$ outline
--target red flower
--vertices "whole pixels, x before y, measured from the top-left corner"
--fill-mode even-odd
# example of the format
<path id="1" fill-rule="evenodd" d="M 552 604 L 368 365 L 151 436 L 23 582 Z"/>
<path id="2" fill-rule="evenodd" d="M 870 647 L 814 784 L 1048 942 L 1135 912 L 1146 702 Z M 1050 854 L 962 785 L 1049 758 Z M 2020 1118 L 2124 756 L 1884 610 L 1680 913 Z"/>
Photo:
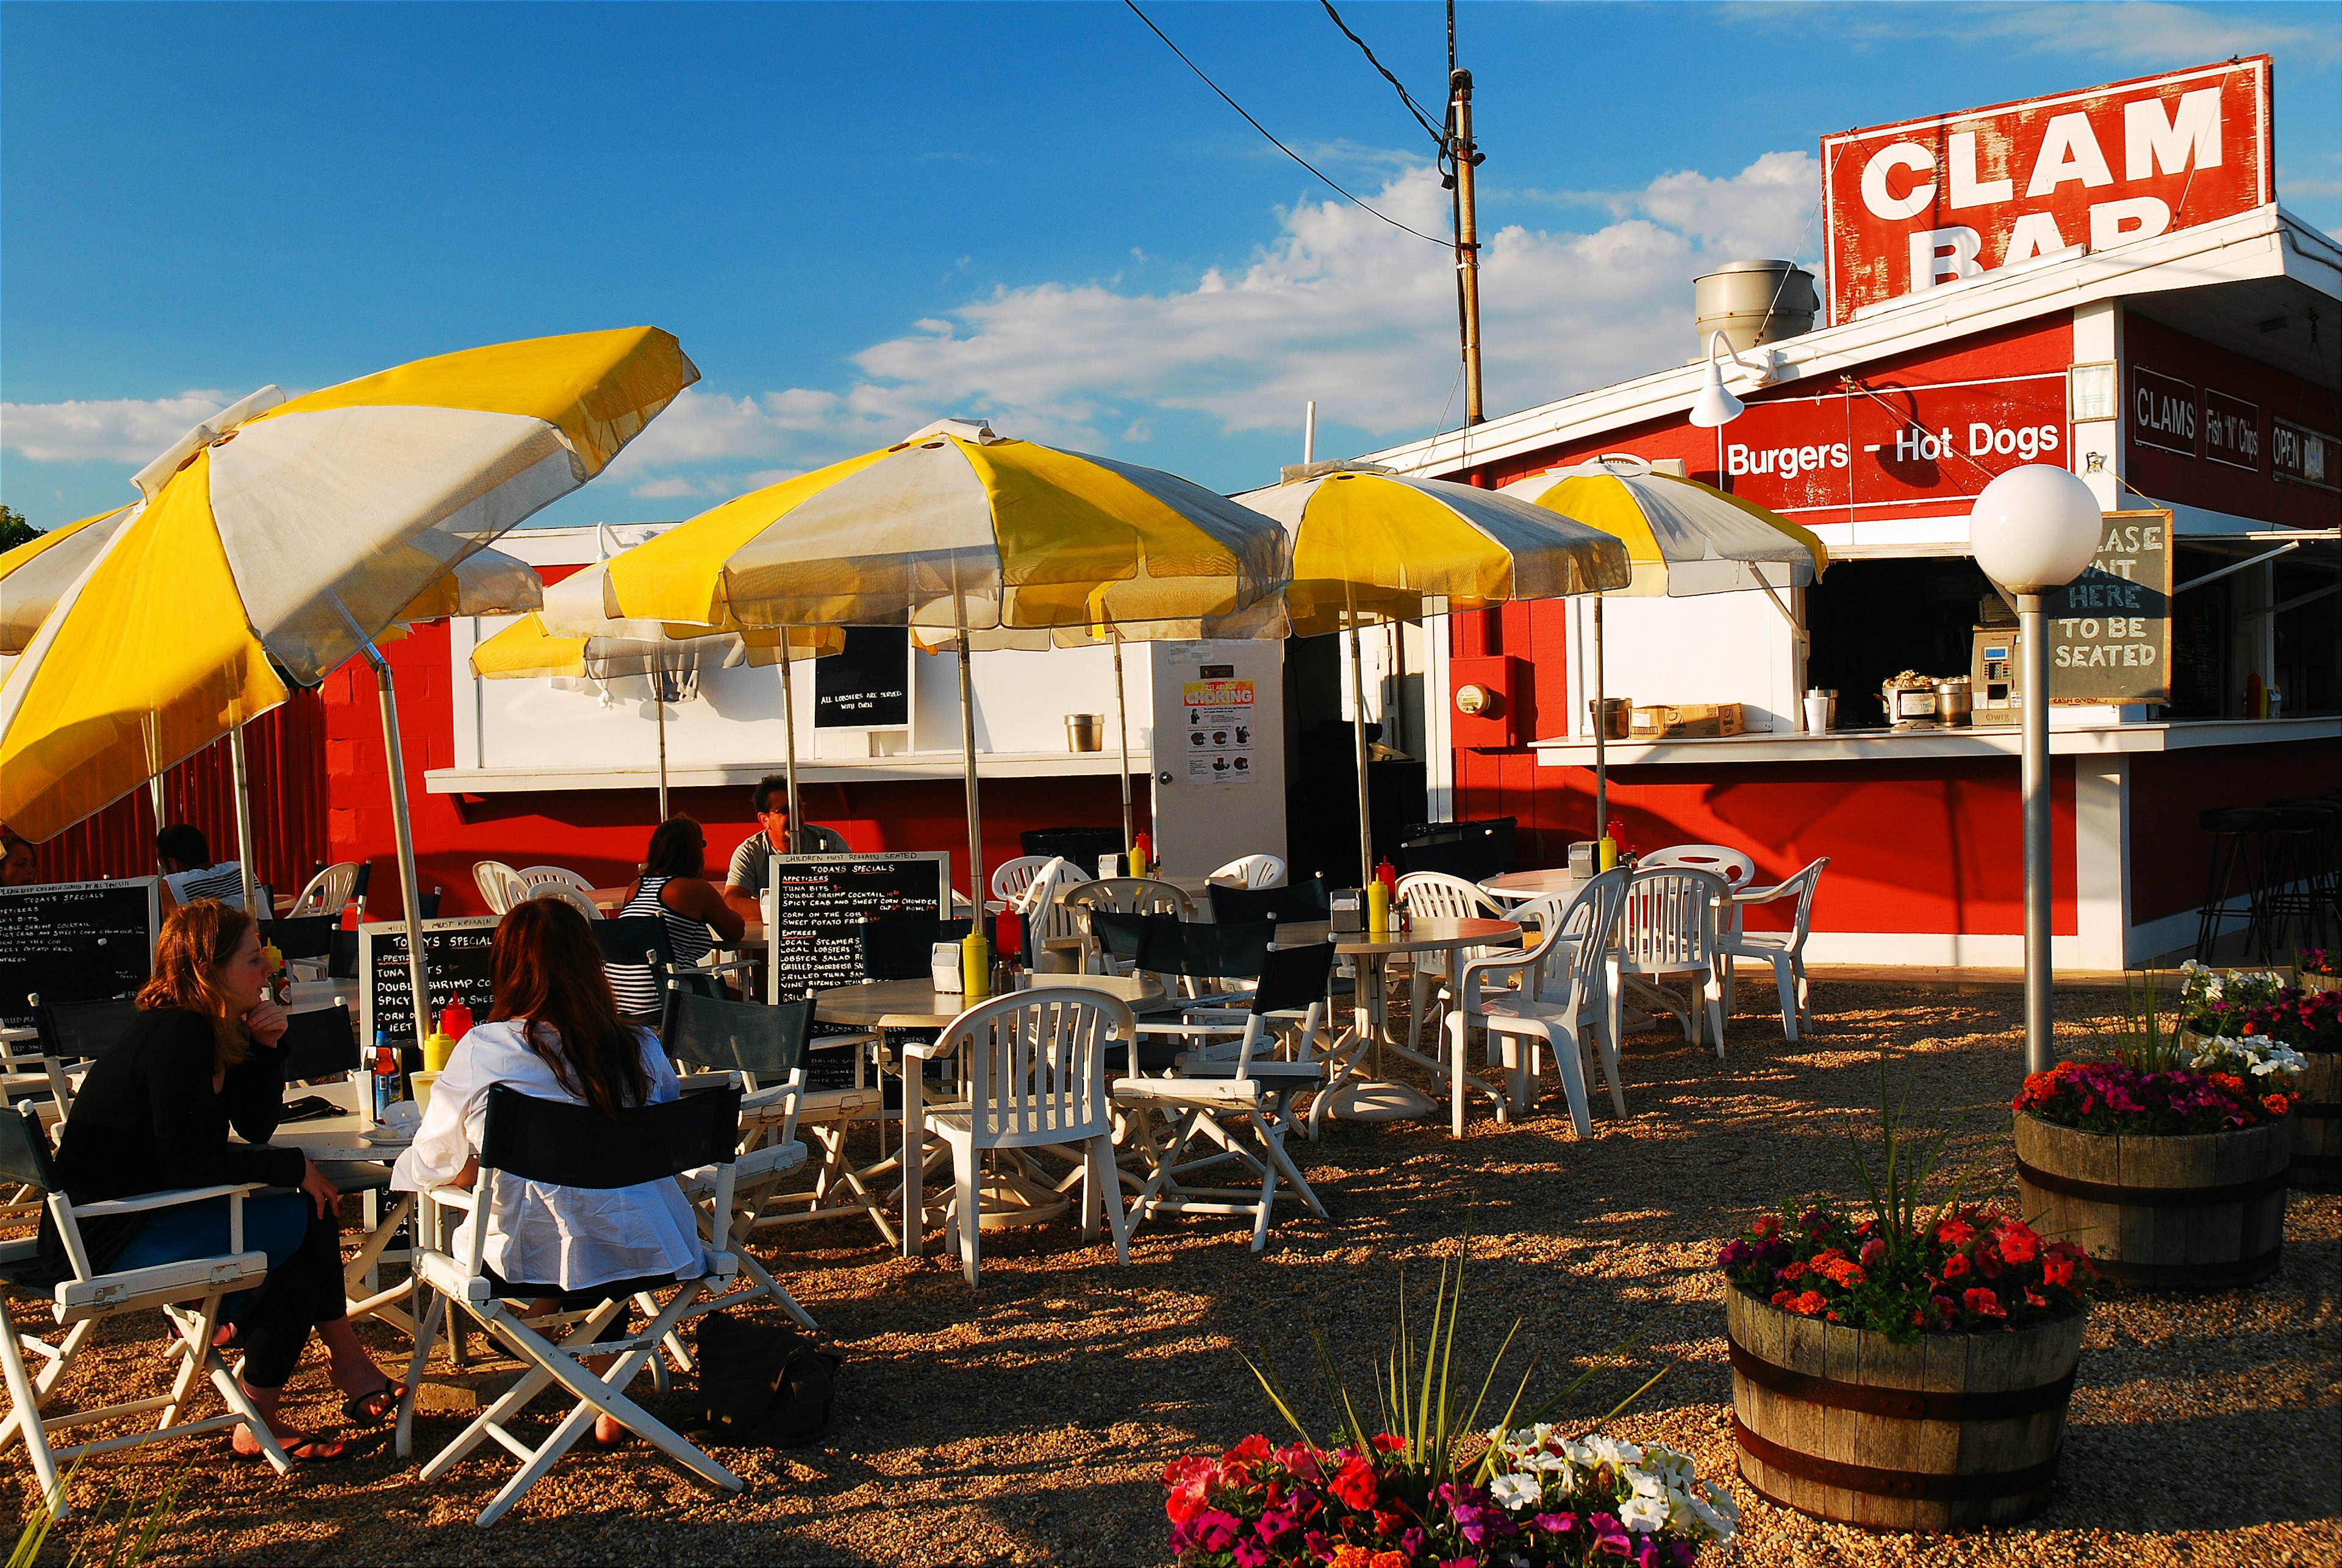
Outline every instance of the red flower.
<path id="1" fill-rule="evenodd" d="M 1887 1251 L 1884 1240 L 1874 1236 L 1862 1246 L 1859 1256 L 1862 1266 L 1867 1269 L 1874 1268 Z"/>
<path id="2" fill-rule="evenodd" d="M 1975 1253 L 1975 1259 L 1978 1272 L 1988 1279 L 1997 1279 L 2005 1270 L 2006 1265 L 2000 1254 L 1990 1243 L 1978 1246 Z"/>
<path id="3" fill-rule="evenodd" d="M 1783 1304 L 1788 1309 L 1803 1315 L 1814 1315 L 1823 1310 L 1827 1304 L 1826 1299 L 1817 1292 L 1809 1290 L 1786 1301 Z"/>
<path id="4" fill-rule="evenodd" d="M 1936 1237 L 1938 1242 L 1947 1246 L 1957 1247 L 1965 1245 L 1976 1233 L 1974 1226 L 1962 1220 L 1955 1218 L 1945 1221 L 1937 1227 Z"/>
<path id="5" fill-rule="evenodd" d="M 1270 1459 L 1274 1452 L 1273 1446 L 1264 1436 L 1254 1434 L 1243 1440 L 1222 1455 L 1221 1463 L 1225 1466 L 1238 1466 L 1249 1468 Z"/>
<path id="6" fill-rule="evenodd" d="M 2000 1256 L 2012 1263 L 2024 1263 L 2034 1260 L 2040 1243 L 2037 1234 L 2017 1220 L 2005 1220 L 1994 1229 L 1993 1234 Z"/>
<path id="7" fill-rule="evenodd" d="M 1386 1433 L 1376 1435 L 1372 1440 L 1373 1449 L 1379 1453 L 1386 1453 L 1403 1450 L 1406 1446 L 1405 1438 Z"/>
<path id="8" fill-rule="evenodd" d="M 1965 1254 L 1955 1253 L 1945 1258 L 1942 1271 L 1944 1278 L 1947 1281 L 1964 1276 L 1969 1273 L 1970 1267 L 1969 1260 Z"/>
<path id="9" fill-rule="evenodd" d="M 2073 1259 L 2053 1254 L 2043 1259 L 2043 1271 L 2045 1282 L 2051 1285 L 2069 1289 L 2073 1287 L 2075 1267 Z"/>
<path id="10" fill-rule="evenodd" d="M 1160 1478 L 1168 1493 L 1166 1503 L 1166 1514 L 1174 1523 L 1185 1523 L 1207 1507 L 1207 1489 L 1216 1469 L 1213 1462 L 1199 1455 L 1189 1455 L 1169 1462 Z"/>
<path id="11" fill-rule="evenodd" d="M 1793 1262 L 1782 1270 L 1780 1276 L 1784 1280 L 1794 1281 L 1803 1277 L 1807 1272 L 1807 1264 L 1801 1262 Z"/>
<path id="12" fill-rule="evenodd" d="M 1967 1310 L 1983 1316 L 2005 1319 L 2007 1313 L 1993 1291 L 1985 1287 L 1969 1288 L 1965 1293 L 1964 1301 Z"/>
<path id="13" fill-rule="evenodd" d="M 1777 1233 L 1780 1227 L 1780 1220 L 1777 1215 L 1767 1214 L 1759 1217 L 1752 1226 L 1752 1233 L 1759 1238 L 1769 1237 Z"/>
<path id="14" fill-rule="evenodd" d="M 1354 1455 L 1343 1464 L 1328 1487 L 1335 1497 L 1354 1512 L 1366 1512 L 1371 1510 L 1378 1491 L 1378 1478 L 1371 1463 L 1362 1456 Z"/>

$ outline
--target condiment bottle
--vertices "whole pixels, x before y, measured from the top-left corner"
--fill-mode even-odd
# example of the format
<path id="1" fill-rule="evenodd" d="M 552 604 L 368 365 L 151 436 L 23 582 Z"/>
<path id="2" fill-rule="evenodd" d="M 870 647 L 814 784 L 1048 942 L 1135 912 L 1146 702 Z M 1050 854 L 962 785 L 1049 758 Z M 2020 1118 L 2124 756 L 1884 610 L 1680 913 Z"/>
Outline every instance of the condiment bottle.
<path id="1" fill-rule="evenodd" d="M 1152 877 L 1156 870 L 1150 836 L 1147 833 L 1140 832 L 1135 835 L 1133 844 L 1133 876 Z"/>
<path id="2" fill-rule="evenodd" d="M 1366 930 L 1372 934 L 1386 934 L 1389 929 L 1391 905 L 1389 887 L 1378 876 L 1368 882 L 1365 890 L 1366 907 Z"/>
<path id="3" fill-rule="evenodd" d="M 390 1107 L 400 1099 L 398 1056 L 390 1044 L 386 1029 L 378 1029 L 372 1072 L 374 1121 L 378 1124 L 385 1120 Z"/>
<path id="4" fill-rule="evenodd" d="M 1606 871 L 1617 865 L 1619 855 L 1619 844 L 1617 837 L 1617 824 L 1615 819 L 1597 842 L 1597 871 Z"/>
<path id="5" fill-rule="evenodd" d="M 990 994 L 991 965 L 991 945 L 983 934 L 980 924 L 972 924 L 971 930 L 961 943 L 964 994 L 970 1004 Z"/>

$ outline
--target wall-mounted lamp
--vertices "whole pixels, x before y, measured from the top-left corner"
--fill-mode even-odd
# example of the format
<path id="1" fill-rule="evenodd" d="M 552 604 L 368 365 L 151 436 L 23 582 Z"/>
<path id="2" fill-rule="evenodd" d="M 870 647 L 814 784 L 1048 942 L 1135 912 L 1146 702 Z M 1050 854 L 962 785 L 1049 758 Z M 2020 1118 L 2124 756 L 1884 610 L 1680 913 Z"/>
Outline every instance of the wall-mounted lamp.
<path id="1" fill-rule="evenodd" d="M 1769 385 L 1777 379 L 1777 370 L 1769 351 L 1763 361 L 1753 362 L 1742 357 L 1740 352 L 1733 349 L 1722 330 L 1710 333 L 1706 366 L 1706 382 L 1689 411 L 1688 419 L 1693 425 L 1705 428 L 1718 427 L 1738 417 L 1746 405 L 1726 388 L 1717 353 L 1720 347 L 1736 368 L 1753 374 L 1757 388 Z"/>

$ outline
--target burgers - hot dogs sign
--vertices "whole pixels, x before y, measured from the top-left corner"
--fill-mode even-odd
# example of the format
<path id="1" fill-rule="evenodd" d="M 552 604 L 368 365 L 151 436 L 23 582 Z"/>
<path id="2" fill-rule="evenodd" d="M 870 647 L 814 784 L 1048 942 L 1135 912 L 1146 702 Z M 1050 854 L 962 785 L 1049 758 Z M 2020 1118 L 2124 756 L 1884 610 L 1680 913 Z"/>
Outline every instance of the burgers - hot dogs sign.
<path id="1" fill-rule="evenodd" d="M 2215 220 L 2273 202 L 2270 59 L 2264 55 L 2070 93 L 1824 137 L 1827 290 L 1830 322 L 1844 323 L 1863 307 L 2084 245 L 2094 252 Z"/>

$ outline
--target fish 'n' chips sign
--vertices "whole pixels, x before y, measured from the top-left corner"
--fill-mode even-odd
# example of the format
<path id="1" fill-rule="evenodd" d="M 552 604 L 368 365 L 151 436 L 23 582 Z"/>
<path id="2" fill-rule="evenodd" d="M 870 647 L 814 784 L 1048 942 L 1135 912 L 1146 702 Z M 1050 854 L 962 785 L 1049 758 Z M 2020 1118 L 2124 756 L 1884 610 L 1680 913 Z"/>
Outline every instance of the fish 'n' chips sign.
<path id="1" fill-rule="evenodd" d="M 1847 322 L 1862 307 L 2085 245 L 2094 251 L 2222 218 L 2273 202 L 2271 59 L 2265 55 L 2060 95 L 1824 137 L 1827 293 L 1831 324 Z"/>

